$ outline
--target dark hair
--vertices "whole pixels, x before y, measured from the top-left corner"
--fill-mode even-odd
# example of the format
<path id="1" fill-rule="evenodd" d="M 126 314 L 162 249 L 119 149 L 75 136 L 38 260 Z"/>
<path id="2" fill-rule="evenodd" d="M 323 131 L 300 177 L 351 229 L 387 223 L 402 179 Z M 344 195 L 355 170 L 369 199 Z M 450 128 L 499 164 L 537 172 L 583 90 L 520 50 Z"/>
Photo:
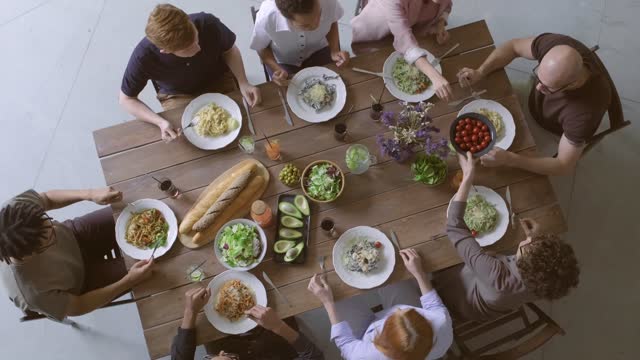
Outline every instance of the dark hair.
<path id="1" fill-rule="evenodd" d="M 523 281 L 528 290 L 532 292 L 537 296 L 549 300 L 555 300 L 567 295 L 570 289 L 578 286 L 580 270 L 572 246 L 561 240 L 556 235 L 536 235 L 532 240 L 530 244 L 526 246 L 525 251 L 517 261 L 517 266 L 519 270 Z"/>
<path id="2" fill-rule="evenodd" d="M 12 257 L 13 258 L 21 261 L 24 257 L 34 254 L 42 245 L 42 239 L 46 232 L 51 226 L 47 221 L 49 218 L 46 214 L 45 210 L 39 205 L 28 202 L 20 201 L 6 206 L 0 211 L 0 259 L 10 265 Z"/>
<path id="3" fill-rule="evenodd" d="M 312 12 L 314 8 L 315 4 L 317 0 L 276 0 L 277 7 L 283 16 L 289 19 L 293 19 L 294 14 L 308 14 Z"/>

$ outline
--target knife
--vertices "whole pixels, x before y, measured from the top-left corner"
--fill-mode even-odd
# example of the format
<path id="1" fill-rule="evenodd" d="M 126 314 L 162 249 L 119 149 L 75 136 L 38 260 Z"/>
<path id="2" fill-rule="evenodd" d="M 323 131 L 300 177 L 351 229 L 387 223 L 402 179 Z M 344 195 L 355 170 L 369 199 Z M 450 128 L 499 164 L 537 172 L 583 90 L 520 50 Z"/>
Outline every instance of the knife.
<path id="1" fill-rule="evenodd" d="M 264 271 L 262 273 L 264 279 L 269 285 L 273 287 L 276 293 L 284 300 L 287 305 L 291 308 L 292 306 L 289 302 L 287 298 L 282 294 Z"/>
<path id="2" fill-rule="evenodd" d="M 397 236 L 397 235 L 393 229 L 390 230 L 391 239 L 393 243 L 399 251 L 401 249 L 399 243 Z"/>
<path id="3" fill-rule="evenodd" d="M 252 135 L 256 135 L 251 116 L 248 104 L 245 98 L 243 97 L 242 99 L 245 110 L 247 114 L 248 126 L 250 131 Z"/>
<path id="4" fill-rule="evenodd" d="M 516 228 L 515 217 L 515 213 L 513 209 L 511 197 L 510 192 L 510 188 L 511 187 L 507 186 L 506 193 L 506 197 L 509 208 L 510 216 L 510 222 L 513 230 L 514 229 Z"/>
<path id="5" fill-rule="evenodd" d="M 460 43 L 456 43 L 454 46 L 447 51 L 441 56 L 433 59 L 431 63 L 432 66 L 435 67 L 440 64 L 441 60 L 449 54 L 454 50 L 460 45 Z"/>
<path id="6" fill-rule="evenodd" d="M 289 113 L 287 104 L 282 93 L 280 88 L 278 88 L 278 94 L 284 109 L 285 113 L 285 119 L 288 125 L 289 124 L 290 126 L 294 126 L 294 125 Z"/>
<path id="7" fill-rule="evenodd" d="M 473 98 L 478 98 L 478 96 L 483 94 L 487 92 L 486 88 L 482 90 L 475 92 L 473 92 L 471 96 L 466 97 L 462 99 L 451 102 L 448 103 L 449 106 L 457 106 L 466 101 Z"/>

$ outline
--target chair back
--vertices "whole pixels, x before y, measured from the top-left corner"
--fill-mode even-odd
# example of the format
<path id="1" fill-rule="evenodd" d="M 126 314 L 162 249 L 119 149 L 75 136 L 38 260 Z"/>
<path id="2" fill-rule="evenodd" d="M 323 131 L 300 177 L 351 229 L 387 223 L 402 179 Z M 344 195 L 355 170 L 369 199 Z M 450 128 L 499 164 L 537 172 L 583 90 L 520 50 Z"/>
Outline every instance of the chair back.
<path id="1" fill-rule="evenodd" d="M 452 357 L 460 359 L 503 360 L 512 360 L 520 358 L 536 350 L 557 334 L 564 335 L 564 330 L 547 315 L 533 303 L 527 303 L 518 309 L 491 321 L 482 323 L 474 322 L 468 322 L 454 325 L 454 339 L 459 355 L 452 354 Z M 499 336 L 491 336 L 491 342 L 483 345 L 477 345 L 477 338 L 491 333 L 505 325 L 519 320 L 522 322 L 522 327 L 505 335 Z M 537 319 L 533 320 L 529 315 L 526 309 L 536 315 Z M 476 348 L 472 350 L 469 344 L 472 340 Z"/>
<path id="2" fill-rule="evenodd" d="M 358 16 L 360 13 L 368 3 L 368 0 L 358 0 L 357 4 L 356 5 L 355 14 L 353 15 Z"/>
<path id="3" fill-rule="evenodd" d="M 630 125 L 630 121 L 625 121 L 620 96 L 610 75 L 603 63 L 596 53 L 599 48 L 598 44 L 590 49 L 593 53 L 597 64 L 601 68 L 610 84 L 611 84 L 611 102 L 607 111 L 609 116 L 610 128 L 595 135 L 594 135 L 585 149 L 583 153 L 586 153 L 590 150 L 606 136 L 627 126 Z"/>

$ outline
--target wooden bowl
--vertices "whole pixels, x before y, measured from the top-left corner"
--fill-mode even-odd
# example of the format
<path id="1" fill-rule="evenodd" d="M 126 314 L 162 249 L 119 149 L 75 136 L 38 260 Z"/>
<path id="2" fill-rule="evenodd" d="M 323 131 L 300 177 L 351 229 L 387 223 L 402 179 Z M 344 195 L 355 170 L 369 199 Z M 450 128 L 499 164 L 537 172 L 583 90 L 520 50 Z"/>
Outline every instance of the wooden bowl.
<path id="1" fill-rule="evenodd" d="M 306 166 L 301 175 L 300 179 L 301 183 L 301 187 L 306 197 L 315 202 L 320 203 L 327 203 L 332 202 L 339 198 L 344 190 L 345 184 L 345 177 L 344 173 L 340 167 L 335 163 L 331 161 L 327 160 L 319 160 L 313 162 Z M 333 166 L 337 168 L 340 173 L 341 179 L 341 187 L 339 192 L 335 198 L 331 200 L 319 200 L 314 198 L 307 192 L 305 184 L 305 180 L 312 167 L 319 164 L 328 164 Z"/>

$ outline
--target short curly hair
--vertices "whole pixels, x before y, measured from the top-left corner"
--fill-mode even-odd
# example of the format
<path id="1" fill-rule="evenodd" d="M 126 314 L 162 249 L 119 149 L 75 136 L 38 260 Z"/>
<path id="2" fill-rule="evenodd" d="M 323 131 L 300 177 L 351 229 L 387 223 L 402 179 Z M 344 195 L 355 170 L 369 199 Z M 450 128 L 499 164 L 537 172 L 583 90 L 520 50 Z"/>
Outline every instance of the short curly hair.
<path id="1" fill-rule="evenodd" d="M 20 201 L 6 206 L 0 210 L 0 260 L 10 265 L 12 258 L 22 262 L 24 257 L 34 254 L 41 248 L 43 237 L 52 225 L 46 221 L 50 219 L 46 214 L 45 210 L 40 206 L 29 202 Z"/>
<path id="2" fill-rule="evenodd" d="M 579 280 L 580 269 L 573 248 L 569 244 L 561 240 L 556 235 L 537 235 L 532 240 L 530 244 L 526 246 L 525 251 L 517 261 L 517 266 L 520 272 L 521 277 L 528 290 L 532 292 L 537 296 L 548 300 L 555 300 L 567 295 L 570 289 L 577 287 Z"/>
<path id="3" fill-rule="evenodd" d="M 276 0 L 277 7 L 283 16 L 289 19 L 293 19 L 294 14 L 309 14 L 313 11 L 315 4 L 317 0 Z"/>
<path id="4" fill-rule="evenodd" d="M 159 4 L 154 8 L 149 17 L 145 30 L 146 35 L 150 42 L 160 49 L 171 52 L 182 50 L 190 46 L 196 40 L 196 29 L 189 17 L 184 11 L 170 4 Z"/>

